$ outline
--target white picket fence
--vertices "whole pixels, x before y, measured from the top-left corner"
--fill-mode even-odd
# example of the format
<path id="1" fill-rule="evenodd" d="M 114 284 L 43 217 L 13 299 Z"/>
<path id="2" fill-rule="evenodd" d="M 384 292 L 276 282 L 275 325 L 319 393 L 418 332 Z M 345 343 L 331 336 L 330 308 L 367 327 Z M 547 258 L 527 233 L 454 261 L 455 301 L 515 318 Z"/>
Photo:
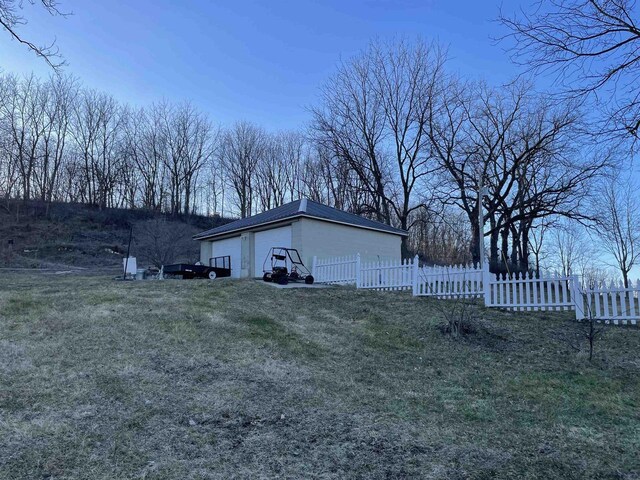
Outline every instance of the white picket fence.
<path id="1" fill-rule="evenodd" d="M 384 290 L 398 290 L 413 289 L 414 261 L 417 266 L 417 258 L 400 261 L 394 260 L 390 260 L 378 262 L 362 262 L 360 267 L 357 288 Z"/>
<path id="2" fill-rule="evenodd" d="M 360 270 L 360 255 L 354 255 L 321 259 L 313 257 L 312 274 L 317 283 L 336 284 L 340 285 L 353 284 L 357 284 L 357 276 Z"/>
<path id="3" fill-rule="evenodd" d="M 605 285 L 599 285 L 593 288 L 586 288 L 582 290 L 582 294 L 577 302 L 576 313 L 576 319 L 581 320 L 591 318 L 599 319 L 606 323 L 621 324 L 628 324 L 637 325 L 640 320 L 640 279 L 635 286 L 631 285 L 626 289 L 622 283 L 616 285 L 612 282 L 608 287 Z"/>
<path id="4" fill-rule="evenodd" d="M 447 298 L 457 298 L 462 297 L 466 298 L 481 297 L 483 294 L 483 271 L 479 267 L 473 266 L 457 266 L 443 267 L 438 266 L 434 267 L 420 267 L 418 271 L 418 275 L 416 284 L 414 288 L 414 296 L 431 296 L 442 299 Z"/>
<path id="5" fill-rule="evenodd" d="M 554 275 L 537 278 L 530 272 L 529 275 L 523 274 L 516 274 L 510 277 L 495 275 L 490 275 L 487 283 L 488 287 L 485 291 L 485 306 L 522 311 L 543 310 L 564 310 L 575 309 L 574 297 L 579 296 L 579 288 L 577 276 L 560 276 Z"/>
<path id="6" fill-rule="evenodd" d="M 591 289 L 581 288 L 577 276 L 544 275 L 538 278 L 532 274 L 496 275 L 489 273 L 486 263 L 484 269 L 473 266 L 421 267 L 417 256 L 412 259 L 363 262 L 359 255 L 319 259 L 314 257 L 312 273 L 318 283 L 345 285 L 354 284 L 357 288 L 383 290 L 412 290 L 413 296 L 428 296 L 440 299 L 463 298 L 483 298 L 485 306 L 520 311 L 555 310 L 575 310 L 576 319 L 594 318 L 606 322 L 636 325 L 640 320 L 640 280 L 635 287 L 624 288 L 620 285 L 601 286 Z"/>
<path id="7" fill-rule="evenodd" d="M 414 264 L 417 265 L 417 258 L 405 260 L 387 260 L 362 262 L 359 254 L 348 256 L 321 259 L 313 257 L 312 274 L 317 283 L 336 284 L 340 285 L 353 284 L 359 288 L 385 290 L 396 290 L 411 289 L 413 285 L 413 274 Z"/>

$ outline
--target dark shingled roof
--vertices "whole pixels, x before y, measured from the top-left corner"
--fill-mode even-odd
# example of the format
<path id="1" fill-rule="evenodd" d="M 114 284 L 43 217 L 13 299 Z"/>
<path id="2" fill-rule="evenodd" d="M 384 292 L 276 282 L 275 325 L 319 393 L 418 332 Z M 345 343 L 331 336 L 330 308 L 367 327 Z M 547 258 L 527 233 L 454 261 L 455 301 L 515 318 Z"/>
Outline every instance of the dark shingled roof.
<path id="1" fill-rule="evenodd" d="M 399 235 L 407 235 L 406 231 L 391 226 L 331 207 L 306 199 L 301 199 L 253 216 L 242 219 L 205 231 L 194 236 L 194 239 L 200 240 L 245 230 L 267 224 L 301 217 L 305 217 L 345 224 L 356 227 L 381 231 Z"/>

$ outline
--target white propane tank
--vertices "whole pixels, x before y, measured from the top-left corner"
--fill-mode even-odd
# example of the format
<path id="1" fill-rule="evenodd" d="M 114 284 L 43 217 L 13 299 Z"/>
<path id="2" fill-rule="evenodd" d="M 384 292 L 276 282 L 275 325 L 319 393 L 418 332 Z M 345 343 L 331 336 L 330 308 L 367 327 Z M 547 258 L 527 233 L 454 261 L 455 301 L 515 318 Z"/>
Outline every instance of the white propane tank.
<path id="1" fill-rule="evenodd" d="M 137 266 L 136 257 L 125 257 L 123 260 L 123 268 L 125 275 L 130 275 L 135 276 L 137 272 Z"/>

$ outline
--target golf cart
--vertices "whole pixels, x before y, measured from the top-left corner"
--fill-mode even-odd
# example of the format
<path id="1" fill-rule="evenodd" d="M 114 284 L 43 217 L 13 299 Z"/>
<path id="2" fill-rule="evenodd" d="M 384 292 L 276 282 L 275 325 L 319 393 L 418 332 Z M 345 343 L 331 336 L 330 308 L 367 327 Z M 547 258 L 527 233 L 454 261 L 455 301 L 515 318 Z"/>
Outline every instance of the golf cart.
<path id="1" fill-rule="evenodd" d="M 295 249 L 283 247 L 272 247 L 263 264 L 263 281 L 277 283 L 284 286 L 290 282 L 303 282 L 309 285 L 313 284 L 314 278 L 302 261 L 300 257 L 299 252 Z"/>

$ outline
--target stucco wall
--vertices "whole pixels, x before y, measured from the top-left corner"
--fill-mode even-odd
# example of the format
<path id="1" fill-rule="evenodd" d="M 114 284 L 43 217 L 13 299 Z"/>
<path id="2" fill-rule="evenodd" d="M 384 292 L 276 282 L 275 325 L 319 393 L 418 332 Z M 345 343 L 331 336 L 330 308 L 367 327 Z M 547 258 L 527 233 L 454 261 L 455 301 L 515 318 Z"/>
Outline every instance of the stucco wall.
<path id="1" fill-rule="evenodd" d="M 371 261 L 379 259 L 399 259 L 401 255 L 401 237 L 398 235 L 306 218 L 301 218 L 291 221 L 291 246 L 299 251 L 303 261 L 311 270 L 313 256 L 322 257 L 350 255 L 360 253 L 363 261 Z M 245 277 L 259 275 L 254 272 L 255 254 L 255 239 L 254 232 L 245 232 L 236 238 L 238 253 L 238 261 L 233 261 L 234 277 Z M 201 241 L 201 260 L 204 264 L 208 264 L 209 258 L 226 252 L 217 252 L 211 241 Z M 287 224 L 274 224 L 268 228 L 278 228 Z"/>
<path id="2" fill-rule="evenodd" d="M 246 232 L 241 235 L 241 267 L 240 278 L 246 278 L 252 276 L 252 268 L 254 260 L 255 251 L 255 236 L 254 232 Z"/>
<path id="3" fill-rule="evenodd" d="M 200 241 L 200 262 L 205 265 L 209 265 L 209 259 L 211 258 L 212 254 L 212 242 L 208 241 Z"/>
<path id="4" fill-rule="evenodd" d="M 209 265 L 209 261 L 211 257 L 224 256 L 231 256 L 232 277 L 237 278 L 241 278 L 242 248 L 240 236 L 231 237 L 231 238 L 221 239 L 217 239 L 213 241 L 201 241 L 200 250 L 200 260 L 205 265 Z"/>
<path id="5" fill-rule="evenodd" d="M 292 246 L 300 251 L 301 256 L 306 265 L 311 268 L 313 256 L 321 257 L 349 255 L 359 253 L 364 261 L 383 259 L 401 259 L 401 236 L 387 233 L 305 218 L 301 218 L 292 224 Z"/>

